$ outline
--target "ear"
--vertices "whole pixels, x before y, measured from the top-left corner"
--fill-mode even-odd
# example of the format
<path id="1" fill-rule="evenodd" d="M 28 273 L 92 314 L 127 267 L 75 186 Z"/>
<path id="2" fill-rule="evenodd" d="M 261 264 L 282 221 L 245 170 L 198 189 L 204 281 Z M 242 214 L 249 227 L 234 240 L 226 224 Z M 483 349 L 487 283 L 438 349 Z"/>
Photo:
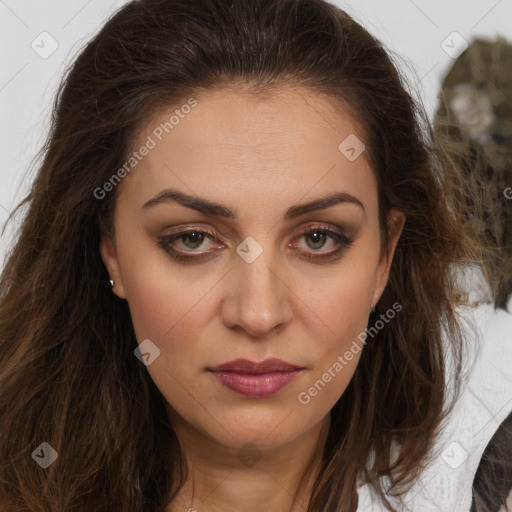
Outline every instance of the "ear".
<path id="1" fill-rule="evenodd" d="M 390 268 L 395 250 L 402 232 L 405 221 L 405 215 L 397 209 L 391 209 L 388 216 L 388 253 L 384 252 L 380 256 L 376 274 L 374 292 L 372 300 L 372 305 L 376 305 L 380 299 L 388 281 Z"/>
<path id="2" fill-rule="evenodd" d="M 115 283 L 113 290 L 112 290 L 119 298 L 126 299 L 126 295 L 124 289 L 118 260 L 115 245 L 109 236 L 103 235 L 101 239 L 99 248 L 101 256 L 110 277 Z"/>

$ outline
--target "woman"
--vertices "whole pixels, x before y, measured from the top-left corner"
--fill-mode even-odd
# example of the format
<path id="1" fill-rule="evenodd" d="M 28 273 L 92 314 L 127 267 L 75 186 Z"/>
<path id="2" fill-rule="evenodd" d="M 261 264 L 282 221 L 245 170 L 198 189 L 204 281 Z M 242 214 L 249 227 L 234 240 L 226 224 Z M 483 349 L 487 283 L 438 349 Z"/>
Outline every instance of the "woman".
<path id="1" fill-rule="evenodd" d="M 0 326 L 2 360 L 0 372 L 1 510 L 68 511 L 352 511 L 362 507 L 371 487 L 383 506 L 398 510 L 409 486 L 418 478 L 460 389 L 464 338 L 456 309 L 465 303 L 463 287 L 452 271 L 455 265 L 477 265 L 493 278 L 492 253 L 480 229 L 478 195 L 450 163 L 382 45 L 344 12 L 321 0 L 144 0 L 129 2 L 112 17 L 75 60 L 58 93 L 44 159 L 26 203 L 28 210 L 2 276 Z"/>

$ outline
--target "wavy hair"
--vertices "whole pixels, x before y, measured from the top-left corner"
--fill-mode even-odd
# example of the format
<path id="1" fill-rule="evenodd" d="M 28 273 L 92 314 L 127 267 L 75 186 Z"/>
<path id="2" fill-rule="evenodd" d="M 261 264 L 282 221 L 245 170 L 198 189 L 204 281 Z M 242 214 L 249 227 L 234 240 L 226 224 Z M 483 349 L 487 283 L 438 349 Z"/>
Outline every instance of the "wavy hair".
<path id="1" fill-rule="evenodd" d="M 0 508 L 3 512 L 164 511 L 186 481 L 187 468 L 177 437 L 166 415 L 164 399 L 132 351 L 138 346 L 127 304 L 111 293 L 99 249 L 101 234 L 112 234 L 117 188 L 100 201 L 93 195 L 129 157 L 136 135 L 155 112 L 197 94 L 223 86 L 243 87 L 255 94 L 267 94 L 284 86 L 305 86 L 347 108 L 362 130 L 371 167 L 377 178 L 382 249 L 387 248 L 388 212 L 393 207 L 405 212 L 406 222 L 393 259 L 389 281 L 378 306 L 382 312 L 398 301 L 404 310 L 368 342 L 350 384 L 331 411 L 331 425 L 308 512 L 348 512 L 357 509 L 357 479 L 370 482 L 390 510 L 390 496 L 400 496 L 420 472 L 450 405 L 446 399 L 447 370 L 444 338 L 454 362 L 453 370 L 459 383 L 464 340 L 455 309 L 465 303 L 464 290 L 453 268 L 478 267 L 491 279 L 493 272 L 491 250 L 479 221 L 478 189 L 466 182 L 437 139 L 418 100 L 414 98 L 396 64 L 381 43 L 344 11 L 322 0 L 136 0 L 122 6 L 80 52 L 64 76 L 54 102 L 51 126 L 31 189 L 12 214 L 26 208 L 2 273 L 0 298 Z M 57 451 L 58 459 L 44 470 L 30 456 L 43 440 Z"/>

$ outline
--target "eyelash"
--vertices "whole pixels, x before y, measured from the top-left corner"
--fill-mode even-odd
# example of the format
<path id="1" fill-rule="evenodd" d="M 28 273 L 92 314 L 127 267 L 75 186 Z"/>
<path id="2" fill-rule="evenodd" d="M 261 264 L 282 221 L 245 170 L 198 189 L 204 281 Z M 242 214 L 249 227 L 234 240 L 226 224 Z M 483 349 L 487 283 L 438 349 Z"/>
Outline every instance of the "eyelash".
<path id="1" fill-rule="evenodd" d="M 307 252 L 302 254 L 303 257 L 309 260 L 326 259 L 337 255 L 352 244 L 353 240 L 340 232 L 334 231 L 326 226 L 320 224 L 306 228 L 298 233 L 294 240 L 298 240 L 305 235 L 310 234 L 315 232 L 319 232 L 326 235 L 338 244 L 338 248 L 327 253 L 322 253 L 318 255 Z M 197 256 L 190 255 L 196 252 L 192 250 L 187 254 L 172 248 L 171 244 L 177 240 L 191 233 L 205 234 L 207 238 L 214 239 L 216 235 L 205 228 L 197 229 L 192 227 L 174 234 L 160 237 L 157 242 L 160 247 L 178 261 L 190 261 L 198 259 L 207 254 L 211 254 L 214 250 L 201 253 Z"/>

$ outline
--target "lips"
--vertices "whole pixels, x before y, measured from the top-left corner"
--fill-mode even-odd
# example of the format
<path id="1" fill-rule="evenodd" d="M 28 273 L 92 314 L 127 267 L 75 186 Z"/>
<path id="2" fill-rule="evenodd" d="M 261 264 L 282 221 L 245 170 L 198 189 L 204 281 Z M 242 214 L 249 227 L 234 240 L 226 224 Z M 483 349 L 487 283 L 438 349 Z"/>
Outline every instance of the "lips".
<path id="1" fill-rule="evenodd" d="M 275 394 L 291 382 L 304 368 L 294 365 L 278 359 L 272 358 L 258 363 L 243 359 L 239 359 L 225 363 L 208 369 L 216 380 L 227 388 L 239 394 L 254 398 L 263 398 Z"/>
<path id="2" fill-rule="evenodd" d="M 302 369 L 300 366 L 297 366 L 275 358 L 271 358 L 258 363 L 245 359 L 239 359 L 227 362 L 209 369 L 211 371 L 234 372 L 238 373 L 259 374 L 278 372 L 287 372 Z"/>

